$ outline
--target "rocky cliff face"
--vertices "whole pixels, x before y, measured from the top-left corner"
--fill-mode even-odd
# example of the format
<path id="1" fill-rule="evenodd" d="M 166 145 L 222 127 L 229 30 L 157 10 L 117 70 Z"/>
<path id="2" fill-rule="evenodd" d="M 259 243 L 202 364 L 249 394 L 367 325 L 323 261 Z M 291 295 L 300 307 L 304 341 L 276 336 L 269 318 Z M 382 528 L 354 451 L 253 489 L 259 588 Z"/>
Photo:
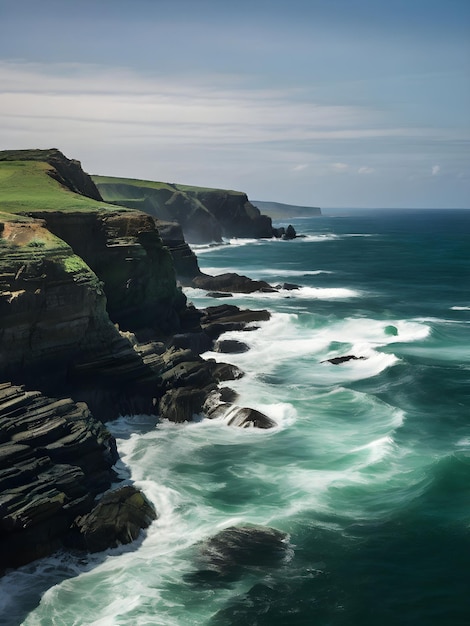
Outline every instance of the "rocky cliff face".
<path id="1" fill-rule="evenodd" d="M 160 220 L 177 222 L 181 225 L 186 241 L 193 243 L 205 243 L 213 241 L 221 241 L 222 237 L 240 237 L 269 238 L 275 235 L 270 218 L 261 214 L 259 210 L 249 202 L 245 193 L 235 191 L 201 188 L 165 183 L 156 183 L 95 176 L 93 178 L 102 196 L 107 202 L 144 211 Z"/>
<path id="2" fill-rule="evenodd" d="M 180 330 L 186 307 L 186 299 L 177 287 L 173 263 L 170 252 L 163 244 L 153 218 L 144 213 L 136 211 L 108 211 L 82 212 L 41 211 L 29 212 L 29 216 L 42 219 L 49 230 L 62 240 L 68 243 L 77 255 L 85 261 L 102 282 L 107 298 L 107 311 L 112 321 L 118 324 L 121 329 L 137 333 L 149 328 L 155 336 L 164 336 Z"/>
<path id="3" fill-rule="evenodd" d="M 185 421 L 200 413 L 212 418 L 231 412 L 228 424 L 269 428 L 275 424 L 257 411 L 232 404 L 235 394 L 219 389 L 219 383 L 243 375 L 235 366 L 201 358 L 200 353 L 211 348 L 222 331 L 241 330 L 249 323 L 269 319 L 268 311 L 241 311 L 235 307 L 214 307 L 200 313 L 188 304 L 176 281 L 172 257 L 177 260 L 178 272 L 190 278 L 201 277 L 196 258 L 184 241 L 179 225 L 160 225 L 170 249 L 163 244 L 154 218 L 140 211 L 108 208 L 94 201 L 86 203 L 89 181 L 78 164 L 53 150 L 43 154 L 51 168 L 41 168 L 35 183 L 40 193 L 41 172 L 61 185 L 55 201 L 61 203 L 61 189 L 81 195 L 80 209 L 58 210 L 41 200 L 38 207 L 16 215 L 0 198 L 0 224 L 0 571 L 38 558 L 65 544 L 92 550 L 115 545 L 126 537 L 130 540 L 156 516 L 143 494 L 125 488 L 96 503 L 95 496 L 109 487 L 114 476 L 112 466 L 117 457 L 114 441 L 101 422 L 121 414 L 156 414 L 174 421 Z M 0 160 L 19 160 L 19 153 L 0 153 Z M 25 159 L 40 160 L 42 151 L 26 151 Z M 21 197 L 21 207 L 29 202 Z"/>
<path id="4" fill-rule="evenodd" d="M 186 241 L 181 226 L 176 222 L 165 222 L 158 220 L 157 225 L 158 230 L 164 244 L 170 252 L 172 257 L 176 275 L 182 285 L 190 285 L 193 278 L 201 275 L 201 273 L 196 256 Z"/>
<path id="5" fill-rule="evenodd" d="M 237 237 L 270 238 L 274 236 L 271 218 L 261 213 L 248 199 L 246 194 L 239 192 L 233 192 L 225 190 L 192 188 L 186 192 L 189 196 L 196 199 L 205 206 L 221 225 L 222 235 L 226 237 Z"/>
<path id="6" fill-rule="evenodd" d="M 50 553 L 62 545 L 63 540 L 70 532 L 75 518 L 89 511 L 93 506 L 96 495 L 110 487 L 114 474 L 111 468 L 117 458 L 115 441 L 103 424 L 94 418 L 84 403 L 76 403 L 67 398 L 59 400 L 47 398 L 37 391 L 25 391 L 23 387 L 4 383 L 0 385 L 0 575 L 6 568 L 18 566 Z"/>
<path id="7" fill-rule="evenodd" d="M 73 252 L 71 248 L 45 228 L 44 222 L 11 217 L 0 222 L 0 334 L 0 380 L 24 384 L 47 393 L 53 393 L 59 388 L 79 399 L 90 402 L 92 409 L 104 419 L 130 409 L 151 409 L 156 377 L 144 365 L 127 340 L 122 337 L 108 316 L 103 285 L 87 264 Z"/>

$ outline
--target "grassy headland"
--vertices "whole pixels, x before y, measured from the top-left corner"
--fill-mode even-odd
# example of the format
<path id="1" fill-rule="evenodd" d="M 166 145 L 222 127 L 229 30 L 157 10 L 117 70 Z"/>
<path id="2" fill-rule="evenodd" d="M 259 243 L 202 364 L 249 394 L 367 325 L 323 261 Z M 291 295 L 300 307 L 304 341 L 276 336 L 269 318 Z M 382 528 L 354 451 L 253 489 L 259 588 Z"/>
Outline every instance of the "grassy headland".
<path id="1" fill-rule="evenodd" d="M 55 170 L 49 163 L 41 161 L 0 161 L 0 210 L 5 213 L 15 213 L 39 210 L 71 210 L 76 211 L 97 209 L 101 210 L 115 208 L 107 204 L 73 192 L 51 176 Z"/>

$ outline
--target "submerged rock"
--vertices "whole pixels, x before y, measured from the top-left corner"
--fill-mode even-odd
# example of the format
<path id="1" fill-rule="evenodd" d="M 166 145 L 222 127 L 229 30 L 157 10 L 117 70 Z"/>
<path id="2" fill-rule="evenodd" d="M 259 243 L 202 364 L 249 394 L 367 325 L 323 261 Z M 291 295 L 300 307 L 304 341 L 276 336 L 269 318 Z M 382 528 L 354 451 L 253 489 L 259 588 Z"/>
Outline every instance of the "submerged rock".
<path id="1" fill-rule="evenodd" d="M 211 291 L 212 292 L 207 292 L 206 295 L 207 297 L 218 298 L 222 298 L 233 297 L 233 294 L 229 292 L 225 292 Z"/>
<path id="2" fill-rule="evenodd" d="M 196 560 L 199 569 L 188 577 L 192 583 L 210 583 L 219 580 L 233 580 L 238 578 L 246 568 L 262 568 L 279 566 L 288 554 L 288 534 L 271 527 L 245 525 L 247 526 L 229 527 L 201 544 Z"/>

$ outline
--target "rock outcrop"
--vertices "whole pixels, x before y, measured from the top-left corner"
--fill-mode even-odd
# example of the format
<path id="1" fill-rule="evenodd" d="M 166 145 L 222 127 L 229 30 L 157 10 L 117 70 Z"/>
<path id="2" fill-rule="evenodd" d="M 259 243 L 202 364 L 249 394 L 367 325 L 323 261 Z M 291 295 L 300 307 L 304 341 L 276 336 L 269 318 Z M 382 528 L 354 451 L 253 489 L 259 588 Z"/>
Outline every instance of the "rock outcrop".
<path id="1" fill-rule="evenodd" d="M 98 503 L 89 513 L 77 517 L 72 528 L 72 543 L 89 552 L 97 552 L 127 544 L 137 539 L 141 530 L 147 528 L 157 517 L 154 507 L 140 490 L 131 485 L 127 485 L 105 494 Z"/>
<path id="2" fill-rule="evenodd" d="M 274 292 L 277 290 L 264 281 L 254 280 L 248 277 L 234 273 L 225 273 L 216 276 L 212 276 L 204 274 L 195 277 L 191 282 L 192 286 L 210 291 L 225 292 L 252 293 L 256 291 L 267 292 Z"/>
<path id="3" fill-rule="evenodd" d="M 343 363 L 348 362 L 352 360 L 363 360 L 367 358 L 363 356 L 348 355 L 344 355 L 346 356 L 334 357 L 320 362 L 323 363 L 328 362 L 334 365 L 339 365 Z"/>
<path id="4" fill-rule="evenodd" d="M 115 476 L 112 467 L 117 458 L 115 441 L 103 424 L 94 418 L 84 403 L 75 403 L 70 398 L 49 399 L 37 391 L 25 391 L 23 387 L 0 383 L 0 573 L 9 567 L 15 567 L 50 553 L 61 546 L 76 517 L 89 511 L 97 494 L 109 488 Z"/>

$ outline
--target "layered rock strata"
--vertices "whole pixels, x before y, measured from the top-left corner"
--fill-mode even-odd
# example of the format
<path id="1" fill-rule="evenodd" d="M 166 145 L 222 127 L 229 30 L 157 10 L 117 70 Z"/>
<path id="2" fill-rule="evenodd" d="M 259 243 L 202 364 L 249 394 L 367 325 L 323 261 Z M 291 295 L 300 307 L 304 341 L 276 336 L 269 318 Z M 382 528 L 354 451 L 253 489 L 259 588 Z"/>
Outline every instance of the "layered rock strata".
<path id="1" fill-rule="evenodd" d="M 127 340 L 122 337 L 108 316 L 103 285 L 87 264 L 73 252 L 71 248 L 48 231 L 43 222 L 22 220 L 10 215 L 8 220 L 0 221 L 0 341 L 0 381 L 9 381 L 48 393 L 56 393 L 58 389 L 76 399 L 88 401 L 92 411 L 102 419 L 114 417 L 121 413 L 153 410 L 152 400 L 157 376 L 142 360 Z"/>
<path id="2" fill-rule="evenodd" d="M 177 287 L 174 268 L 171 255 L 163 244 L 153 218 L 139 211 L 92 211 L 88 212 L 30 211 L 28 216 L 43 219 L 49 231 L 67 243 L 73 250 L 93 271 L 102 283 L 107 299 L 106 307 L 109 317 L 123 329 L 135 332 L 149 328 L 153 334 L 165 336 L 180 329 L 182 323 L 180 318 L 186 313 L 186 298 Z"/>
<path id="3" fill-rule="evenodd" d="M 8 567 L 15 567 L 50 553 L 62 545 L 76 517 L 91 511 L 97 494 L 109 488 L 115 476 L 112 467 L 117 458 L 115 441 L 103 424 L 94 418 L 84 403 L 76 403 L 69 399 L 49 399 L 37 391 L 25 391 L 23 387 L 2 383 L 0 387 L 0 574 Z"/>
<path id="4" fill-rule="evenodd" d="M 188 303 L 177 283 L 172 256 L 184 276 L 204 278 L 178 227 L 171 225 L 161 227 L 170 250 L 161 239 L 154 217 L 138 211 L 106 208 L 96 204 L 76 210 L 29 209 L 22 215 L 0 213 L 0 559 L 0 570 L 43 556 L 65 544 L 90 550 L 113 546 L 133 538 L 156 517 L 151 504 L 133 488 L 126 488 L 97 502 L 95 496 L 109 488 L 114 476 L 112 466 L 117 458 L 114 440 L 101 422 L 121 414 L 156 414 L 176 422 L 188 421 L 199 415 L 213 418 L 229 414 L 230 425 L 269 428 L 276 425 L 260 412 L 234 404 L 237 394 L 219 384 L 243 376 L 236 366 L 201 357 L 225 330 L 250 330 L 256 322 L 269 319 L 268 311 L 245 311 L 225 305 L 198 311 Z M 54 150 L 46 152 L 50 169 L 43 170 L 67 191 L 100 200 L 99 194 L 79 165 Z M 252 290 L 250 279 L 233 275 L 228 282 Z M 27 151 L 26 159 L 39 160 L 38 151 Z M 0 158 L 19 159 L 17 150 Z M 229 284 L 219 277 L 214 277 L 223 290 Z"/>

